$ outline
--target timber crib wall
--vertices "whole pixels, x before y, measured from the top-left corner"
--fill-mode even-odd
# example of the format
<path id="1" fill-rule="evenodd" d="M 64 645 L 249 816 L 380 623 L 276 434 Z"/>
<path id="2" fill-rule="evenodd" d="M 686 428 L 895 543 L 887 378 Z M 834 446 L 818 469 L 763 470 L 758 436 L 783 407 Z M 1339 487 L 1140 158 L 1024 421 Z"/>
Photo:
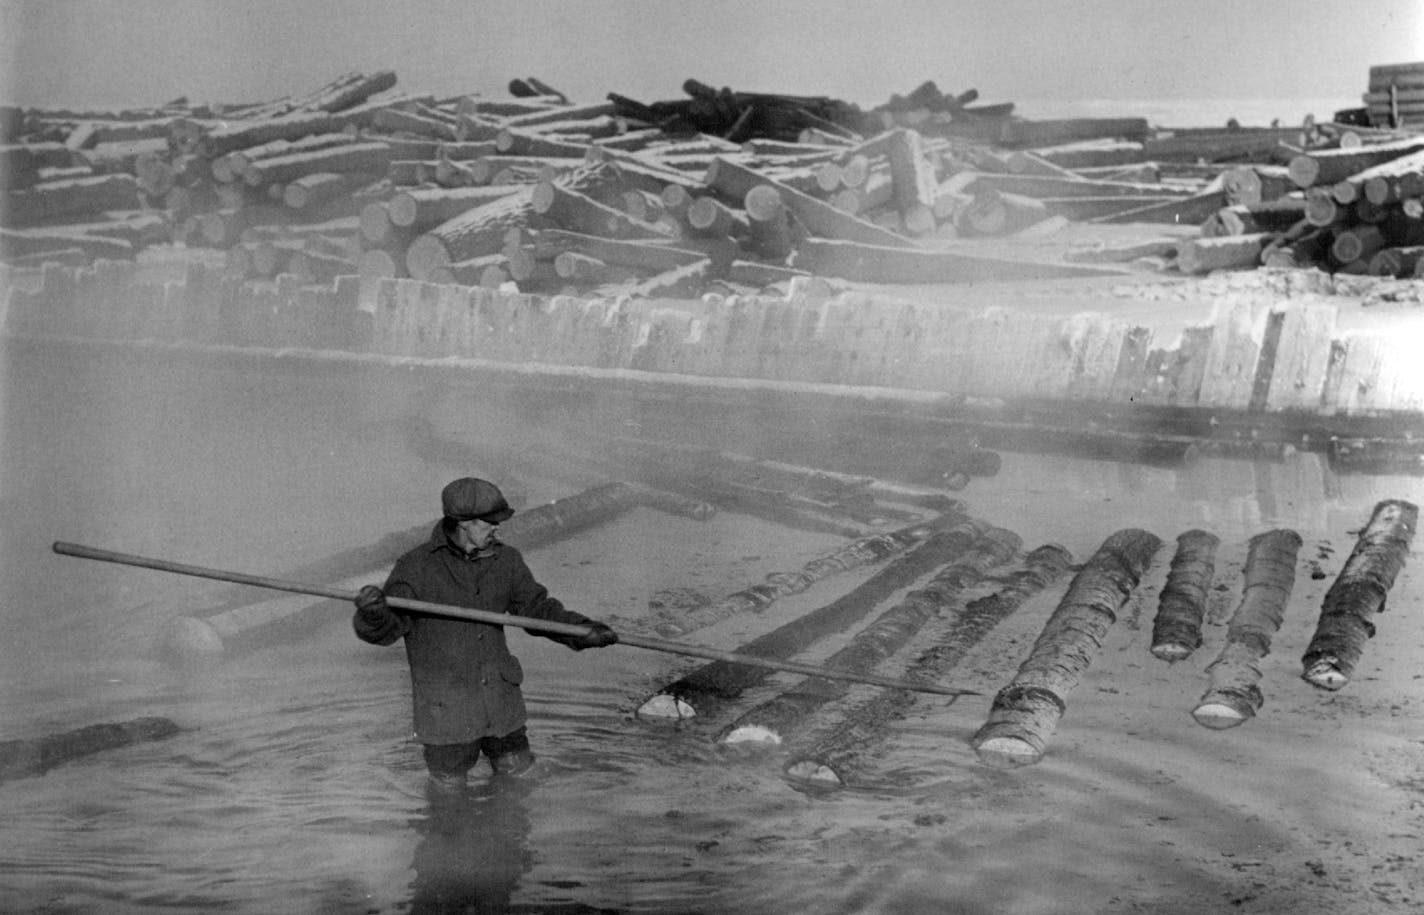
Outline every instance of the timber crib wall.
<path id="1" fill-rule="evenodd" d="M 1414 339 L 1396 334 L 1336 333 L 1337 305 L 1251 297 L 1225 300 L 1210 323 L 1188 328 L 1169 341 L 1154 340 L 1154 329 L 1094 313 L 1063 316 L 1008 309 L 931 305 L 863 295 L 707 296 L 699 300 L 617 299 L 536 296 L 404 279 L 339 277 L 329 285 L 304 285 L 291 274 L 262 282 L 235 279 L 197 261 L 186 264 L 183 279 L 156 283 L 143 279 L 133 261 L 98 261 L 88 268 L 45 264 L 38 281 L 0 265 L 0 301 L 6 333 L 238 347 L 302 349 L 436 359 L 455 357 L 514 363 L 883 388 L 1008 401 L 1020 399 L 1125 408 L 1173 407 L 1331 419 L 1399 416 L 1415 423 L 1424 407 L 1424 380 Z"/>

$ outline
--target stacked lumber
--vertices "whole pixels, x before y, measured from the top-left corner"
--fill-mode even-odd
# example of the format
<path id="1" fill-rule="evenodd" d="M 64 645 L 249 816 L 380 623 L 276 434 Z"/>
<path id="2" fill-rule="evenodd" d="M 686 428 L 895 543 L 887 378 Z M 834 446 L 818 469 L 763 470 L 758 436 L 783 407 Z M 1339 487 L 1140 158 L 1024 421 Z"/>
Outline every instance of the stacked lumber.
<path id="1" fill-rule="evenodd" d="M 1375 126 L 1393 127 L 1416 126 L 1424 122 L 1424 62 L 1404 63 L 1372 66 L 1369 70 L 1368 90 L 1362 97 L 1368 122 Z"/>

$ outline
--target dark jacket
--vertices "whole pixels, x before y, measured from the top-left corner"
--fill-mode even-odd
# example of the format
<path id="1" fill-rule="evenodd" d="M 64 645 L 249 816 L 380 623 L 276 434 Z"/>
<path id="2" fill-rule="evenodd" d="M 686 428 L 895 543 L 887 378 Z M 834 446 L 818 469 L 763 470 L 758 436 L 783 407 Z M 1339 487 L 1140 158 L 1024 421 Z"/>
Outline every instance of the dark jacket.
<path id="1" fill-rule="evenodd" d="M 352 621 L 358 638 L 376 645 L 390 645 L 404 636 L 411 676 L 416 740 L 426 744 L 464 743 L 491 736 L 505 736 L 525 724 L 526 710 L 520 688 L 522 667 L 506 646 L 504 627 L 451 618 L 391 611 L 378 624 L 358 612 Z M 566 609 L 536 581 L 517 548 L 498 543 L 469 557 L 451 541 L 441 523 L 437 523 L 429 541 L 398 559 L 383 588 L 386 595 L 585 626 L 591 620 Z M 535 633 L 568 644 L 569 636 Z"/>

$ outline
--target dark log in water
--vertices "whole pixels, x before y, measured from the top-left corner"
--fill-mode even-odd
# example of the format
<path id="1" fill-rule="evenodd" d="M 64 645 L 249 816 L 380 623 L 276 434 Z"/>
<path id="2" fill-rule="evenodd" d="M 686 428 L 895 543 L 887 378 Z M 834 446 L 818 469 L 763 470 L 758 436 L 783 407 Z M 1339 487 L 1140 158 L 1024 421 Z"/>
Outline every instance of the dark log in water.
<path id="1" fill-rule="evenodd" d="M 1252 537 L 1244 573 L 1243 596 L 1229 624 L 1226 643 L 1219 656 L 1208 668 L 1210 686 L 1192 713 L 1198 723 L 1213 729 L 1223 729 L 1235 726 L 1256 713 L 1264 702 L 1258 683 L 1261 677 L 1259 662 L 1268 654 L 1273 635 L 1279 628 L 1293 588 L 1297 555 L 1302 542 L 1300 536 L 1293 530 L 1274 530 Z"/>
<path id="2" fill-rule="evenodd" d="M 970 602 L 951 619 L 948 630 L 937 643 L 919 654 L 906 671 L 908 680 L 935 683 L 947 675 L 993 628 L 1064 573 L 1072 562 L 1071 554 L 1061 546 L 1051 544 L 1038 547 L 1027 555 L 996 592 Z M 865 753 L 883 748 L 885 734 L 890 724 L 904 716 L 914 696 L 899 690 L 886 690 L 855 706 L 830 726 L 819 729 L 791 751 L 785 771 L 790 778 L 832 786 L 858 783 Z"/>
<path id="3" fill-rule="evenodd" d="M 959 525 L 950 530 L 937 533 L 842 597 L 772 631 L 739 648 L 739 653 L 774 659 L 788 659 L 823 638 L 852 626 L 891 594 L 966 551 L 986 525 L 980 522 L 974 525 Z M 638 714 L 659 717 L 687 717 L 688 709 L 693 714 L 707 714 L 717 701 L 734 698 L 769 675 L 768 669 L 715 660 L 668 685 L 641 705 Z"/>
<path id="4" fill-rule="evenodd" d="M 978 581 L 990 569 L 1011 559 L 1021 545 L 1021 539 L 1011 531 L 994 527 L 978 538 L 968 552 L 944 565 L 926 585 L 913 591 L 853 636 L 851 642 L 824 661 L 826 666 L 866 674 L 905 646 L 931 618 L 945 611 L 965 589 Z M 742 715 L 722 732 L 718 739 L 725 743 L 750 742 L 781 743 L 787 734 L 820 707 L 843 696 L 850 690 L 847 682 L 811 677 Z M 978 525 L 967 521 L 960 526 L 972 532 Z"/>
<path id="5" fill-rule="evenodd" d="M 0 741 L 0 782 L 16 778 L 41 775 L 58 765 L 99 752 L 140 742 L 162 739 L 178 733 L 182 729 L 170 719 L 159 717 L 145 717 L 123 722 L 97 724 L 71 731 L 28 740 Z"/>
<path id="6" fill-rule="evenodd" d="M 1146 531 L 1131 528 L 1112 534 L 1076 575 L 1014 679 L 996 695 L 987 720 L 971 740 L 982 761 L 1002 768 L 1038 762 L 1066 707 L 1066 696 L 1077 684 L 1096 655 L 1107 632 L 1160 547 L 1161 539 Z"/>
<path id="7" fill-rule="evenodd" d="M 1401 500 L 1385 500 L 1376 505 L 1371 518 L 1338 576 L 1325 595 L 1316 631 L 1302 659 L 1305 680 L 1320 688 L 1338 690 L 1347 684 L 1363 651 L 1364 643 L 1376 633 L 1371 617 L 1384 610 L 1386 597 L 1406 559 L 1417 524 L 1418 510 L 1417 505 Z"/>
<path id="8" fill-rule="evenodd" d="M 861 538 L 807 563 L 800 570 L 775 572 L 768 575 L 762 583 L 743 589 L 704 607 L 661 612 L 639 621 L 638 628 L 651 630 L 666 637 L 677 637 L 714 624 L 739 613 L 763 611 L 777 599 L 804 591 L 813 584 L 839 572 L 888 559 L 921 542 L 933 533 L 935 526 L 930 523 L 921 523 L 886 533 Z"/>
<path id="9" fill-rule="evenodd" d="M 1201 643 L 1201 626 L 1204 615 L 1207 593 L 1213 579 L 1215 554 L 1220 538 L 1204 530 L 1192 530 L 1179 535 L 1167 580 L 1160 594 L 1158 611 L 1154 621 L 1151 650 L 1156 657 L 1169 661 L 1185 660 Z"/>

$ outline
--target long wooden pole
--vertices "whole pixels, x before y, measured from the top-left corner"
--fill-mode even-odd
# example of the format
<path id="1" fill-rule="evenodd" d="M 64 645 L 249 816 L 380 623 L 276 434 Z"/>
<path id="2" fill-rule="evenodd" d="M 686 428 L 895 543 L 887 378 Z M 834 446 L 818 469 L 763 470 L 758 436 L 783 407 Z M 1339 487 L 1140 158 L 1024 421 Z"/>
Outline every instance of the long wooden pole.
<path id="1" fill-rule="evenodd" d="M 663 652 L 884 687 L 950 696 L 979 695 L 978 691 L 932 685 L 768 658 L 631 634 L 619 633 L 619 644 Z M 57 554 L 277 590 L 311 595 L 349 602 L 355 600 L 358 592 L 322 585 L 267 577 L 118 552 L 57 540 L 51 547 Z M 494 625 L 511 626 L 531 631 L 580 636 L 588 631 L 586 627 L 410 599 L 391 597 L 386 602 L 395 609 L 450 617 Z"/>

